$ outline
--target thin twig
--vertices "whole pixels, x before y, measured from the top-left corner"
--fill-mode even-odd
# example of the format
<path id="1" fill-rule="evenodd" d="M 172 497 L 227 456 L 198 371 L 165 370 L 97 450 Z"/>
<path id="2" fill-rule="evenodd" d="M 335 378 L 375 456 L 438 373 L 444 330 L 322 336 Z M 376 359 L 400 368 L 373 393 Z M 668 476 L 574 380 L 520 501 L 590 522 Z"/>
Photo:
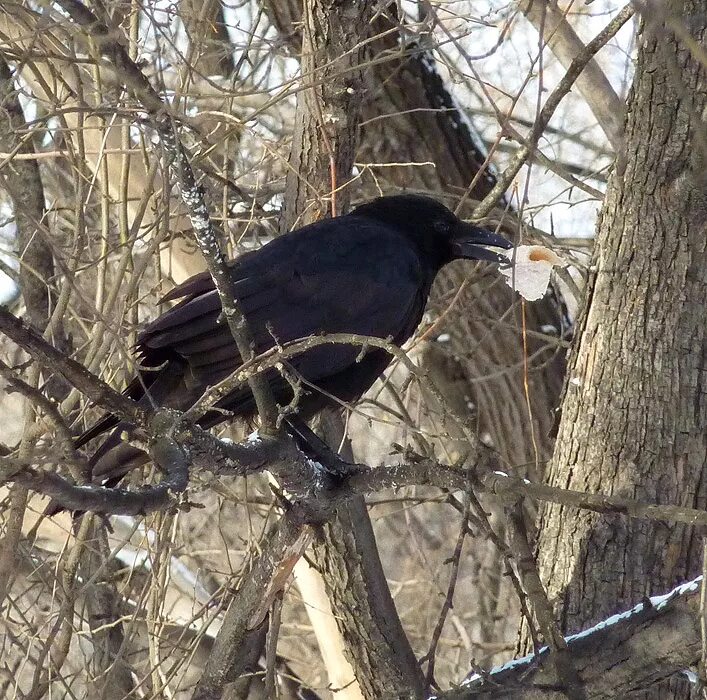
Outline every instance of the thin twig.
<path id="1" fill-rule="evenodd" d="M 157 130 L 163 148 L 168 157 L 170 168 L 179 186 L 182 200 L 187 209 L 194 233 L 220 298 L 223 313 L 243 361 L 249 359 L 254 355 L 254 342 L 238 300 L 233 279 L 219 243 L 219 237 L 209 214 L 203 189 L 197 182 L 184 148 L 179 138 L 176 123 L 170 115 L 168 107 L 121 44 L 114 39 L 117 28 L 110 29 L 87 8 L 77 0 L 58 0 L 61 6 L 91 37 L 97 44 L 103 56 L 113 63 L 125 85 L 132 91 L 149 113 L 153 126 Z M 273 427 L 276 417 L 275 403 L 267 384 L 262 378 L 254 377 L 249 381 L 263 425 Z"/>
<path id="2" fill-rule="evenodd" d="M 450 560 L 452 565 L 446 597 L 438 618 L 432 637 L 429 649 L 423 660 L 426 659 L 428 663 L 425 680 L 427 690 L 431 691 L 434 680 L 435 661 L 437 648 L 447 616 L 453 605 L 453 600 L 457 582 L 462 551 L 464 540 L 468 530 L 468 523 L 470 512 L 471 501 L 467 498 L 462 517 L 462 521 L 454 552 Z"/>
<path id="3" fill-rule="evenodd" d="M 485 198 L 474 210 L 473 217 L 477 219 L 488 215 L 505 192 L 527 159 L 531 156 L 552 116 L 562 100 L 569 92 L 584 68 L 600 49 L 613 38 L 625 23 L 630 20 L 634 13 L 633 6 L 627 5 L 609 23 L 573 60 L 564 76 L 547 99 L 525 142 L 499 177 L 497 183 Z"/>
<path id="4" fill-rule="evenodd" d="M 265 696 L 275 700 L 280 697 L 279 688 L 277 682 L 277 645 L 280 629 L 282 605 L 282 591 L 275 598 L 272 603 L 269 628 L 268 626 L 265 659 L 266 657 L 265 690 Z"/>

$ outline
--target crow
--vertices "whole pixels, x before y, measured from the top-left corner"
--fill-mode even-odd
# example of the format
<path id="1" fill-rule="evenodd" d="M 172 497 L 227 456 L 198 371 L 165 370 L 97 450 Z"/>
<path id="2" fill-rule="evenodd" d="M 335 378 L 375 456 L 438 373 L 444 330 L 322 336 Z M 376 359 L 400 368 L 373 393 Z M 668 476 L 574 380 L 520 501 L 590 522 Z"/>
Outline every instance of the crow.
<path id="1" fill-rule="evenodd" d="M 348 333 L 390 339 L 401 347 L 414 333 L 421 320 L 435 276 L 443 266 L 459 258 L 507 263 L 507 259 L 483 246 L 507 249 L 513 245 L 501 236 L 458 219 L 446 206 L 429 197 L 406 194 L 378 198 L 358 207 L 346 215 L 319 221 L 282 235 L 256 250 L 245 253 L 228 263 L 239 302 L 258 354 L 283 343 L 325 333 Z M 161 301 L 181 301 L 146 326 L 138 336 L 136 351 L 140 370 L 124 393 L 141 404 L 186 410 L 209 388 L 232 373 L 243 363 L 222 312 L 220 299 L 209 273 L 200 273 L 171 290 Z M 363 355 L 359 346 L 326 344 L 317 346 L 288 359 L 292 374 L 301 378 L 303 390 L 295 409 L 299 418 L 305 421 L 328 405 L 358 400 L 382 374 L 392 359 L 384 349 L 370 348 Z M 76 440 L 79 447 L 113 429 L 90 459 L 94 481 L 114 480 L 147 460 L 147 455 L 121 439 L 132 428 L 108 414 Z M 206 429 L 232 417 L 252 418 L 256 411 L 254 398 L 246 384 L 231 391 L 198 421 Z M 264 375 L 278 405 L 285 406 L 294 398 L 290 381 L 274 368 Z"/>

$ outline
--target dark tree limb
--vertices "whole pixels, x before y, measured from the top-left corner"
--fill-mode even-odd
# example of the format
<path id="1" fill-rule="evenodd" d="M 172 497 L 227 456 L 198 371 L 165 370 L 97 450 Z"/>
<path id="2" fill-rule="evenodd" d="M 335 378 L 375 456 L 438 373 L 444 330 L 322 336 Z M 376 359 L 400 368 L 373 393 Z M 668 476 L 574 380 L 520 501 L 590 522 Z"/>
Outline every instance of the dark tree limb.
<path id="1" fill-rule="evenodd" d="M 236 679 L 243 673 L 249 656 L 248 647 L 262 632 L 268 623 L 267 615 L 270 604 L 285 584 L 295 563 L 309 543 L 310 537 L 299 509 L 295 507 L 282 517 L 261 545 L 261 553 L 252 561 L 252 567 L 241 584 L 229 607 L 193 696 L 193 700 L 219 700 L 227 683 Z"/>
<path id="2" fill-rule="evenodd" d="M 588 700 L 628 697 L 698 663 L 701 655 L 700 604 L 701 577 L 678 587 L 666 595 L 647 598 L 632 609 L 605 620 L 593 627 L 566 638 L 567 650 L 582 680 Z M 544 647 L 537 654 L 514 660 L 487 673 L 471 675 L 460 688 L 440 694 L 439 700 L 468 700 L 485 698 L 491 700 L 566 700 L 567 696 L 559 679 L 548 648 Z"/>
<path id="3" fill-rule="evenodd" d="M 17 245 L 20 263 L 19 284 L 25 304 L 27 317 L 33 328 L 41 330 L 45 328 L 50 312 L 50 286 L 54 276 L 54 266 L 53 251 L 39 232 L 37 224 L 44 219 L 44 190 L 37 161 L 32 159 L 25 160 L 11 159 L 0 171 L 0 182 L 8 192 L 13 205 L 13 211 L 17 228 Z M 11 70 L 0 55 L 0 150 L 9 153 L 33 153 L 32 138 L 20 138 L 20 132 L 27 127 L 15 87 Z"/>
<path id="4" fill-rule="evenodd" d="M 325 522 L 339 506 L 359 496 L 376 493 L 386 489 L 414 486 L 430 486 L 449 491 L 467 491 L 470 487 L 506 502 L 514 502 L 523 497 L 611 516 L 621 515 L 631 519 L 681 523 L 707 528 L 707 511 L 672 504 L 653 504 L 622 496 L 612 496 L 555 487 L 513 476 L 499 470 L 497 455 L 487 448 L 480 447 L 476 460 L 465 468 L 441 464 L 433 460 L 415 458 L 409 461 L 376 467 L 342 461 L 339 465 L 328 464 L 326 469 L 284 437 L 267 436 L 237 444 L 222 441 L 198 428 L 185 429 L 169 438 L 164 428 L 152 429 L 157 435 L 157 455 L 165 472 L 174 478 L 155 486 L 156 494 L 146 489 L 139 506 L 130 500 L 139 492 L 96 486 L 77 486 L 59 475 L 36 471 L 18 462 L 13 468 L 13 457 L 4 458 L 10 469 L 4 469 L 4 480 L 22 480 L 37 492 L 54 497 L 66 507 L 114 514 L 143 512 L 167 507 L 172 504 L 156 493 L 162 486 L 176 493 L 185 489 L 182 450 L 187 454 L 192 466 L 223 476 L 245 476 L 267 470 L 285 480 L 300 502 L 310 509 L 309 521 Z M 332 467 L 341 475 L 340 480 L 332 480 Z"/>
<path id="5" fill-rule="evenodd" d="M 166 475 L 159 484 L 136 490 L 89 485 L 77 485 L 55 473 L 28 468 L 20 470 L 11 477 L 16 482 L 39 493 L 50 497 L 63 507 L 72 510 L 127 515 L 138 515 L 165 509 L 173 505 L 172 493 L 182 493 L 188 484 L 188 462 L 182 449 L 171 439 L 163 437 L 155 440 L 150 450 L 151 458 L 162 468 Z"/>
<path id="6" fill-rule="evenodd" d="M 173 441 L 160 443 L 159 458 L 166 473 L 172 469 L 176 480 L 166 485 L 175 492 L 185 490 L 180 449 L 185 450 L 192 465 L 221 475 L 242 476 L 268 470 L 285 480 L 294 494 L 303 499 L 324 495 L 335 504 L 356 496 L 391 488 L 415 485 L 429 485 L 450 490 L 467 490 L 470 484 L 505 501 L 514 501 L 521 497 L 607 514 L 620 514 L 632 518 L 707 525 L 707 512 L 677 505 L 655 504 L 625 497 L 560 488 L 518 477 L 504 471 L 496 453 L 478 444 L 473 472 L 456 467 L 440 465 L 433 461 L 416 459 L 406 463 L 373 468 L 349 462 L 333 463 L 338 457 L 330 449 L 321 457 L 328 466 L 325 470 L 284 436 L 259 436 L 239 444 L 219 440 L 207 431 L 184 421 L 184 414 L 163 408 L 154 416 L 114 390 L 80 364 L 62 354 L 6 310 L 0 308 L 0 329 L 38 361 L 58 372 L 99 406 L 142 428 L 144 434 Z M 114 506 L 122 508 L 131 491 L 93 486 L 78 487 L 55 474 L 45 475 L 29 470 L 24 478 L 33 489 L 60 499 L 66 494 L 68 507 L 112 513 L 110 492 L 116 493 Z M 375 345 L 400 355 L 401 362 L 407 360 L 402 351 L 383 340 L 347 334 L 335 334 L 294 341 L 279 352 L 300 352 L 305 348 L 331 342 Z M 253 363 L 261 372 L 278 359 L 270 351 Z M 6 481 L 27 465 L 20 465 L 17 469 L 3 470 Z M 146 508 L 156 496 L 152 493 L 141 507 Z M 332 481 L 332 471 L 341 475 L 340 483 Z M 95 492 L 95 501 L 75 501 L 81 496 L 92 499 Z M 12 457 L 6 456 L 6 463 L 11 464 Z"/>

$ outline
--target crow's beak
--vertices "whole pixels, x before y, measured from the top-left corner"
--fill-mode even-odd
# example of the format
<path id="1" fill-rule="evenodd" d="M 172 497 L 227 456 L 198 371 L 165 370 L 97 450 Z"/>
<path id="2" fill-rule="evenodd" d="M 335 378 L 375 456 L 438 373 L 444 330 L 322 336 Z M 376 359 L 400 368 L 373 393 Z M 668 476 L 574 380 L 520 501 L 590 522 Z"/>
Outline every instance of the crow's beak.
<path id="1" fill-rule="evenodd" d="M 512 248 L 513 244 L 504 237 L 492 232 L 465 222 L 459 222 L 452 238 L 452 249 L 455 257 L 468 259 L 492 261 L 508 265 L 510 261 L 507 257 L 486 249 L 484 246 L 506 249 Z"/>

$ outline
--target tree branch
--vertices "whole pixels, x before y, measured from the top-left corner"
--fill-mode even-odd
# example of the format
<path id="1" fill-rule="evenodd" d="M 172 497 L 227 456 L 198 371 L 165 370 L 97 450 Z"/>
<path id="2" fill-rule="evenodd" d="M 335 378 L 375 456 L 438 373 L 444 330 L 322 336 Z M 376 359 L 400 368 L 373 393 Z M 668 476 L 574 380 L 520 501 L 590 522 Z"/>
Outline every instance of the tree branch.
<path id="1" fill-rule="evenodd" d="M 84 29 L 98 46 L 102 55 L 114 65 L 124 84 L 135 94 L 149 114 L 152 124 L 159 135 L 162 146 L 167 155 L 172 174 L 178 183 L 182 200 L 187 210 L 195 236 L 219 295 L 223 313 L 243 361 L 250 359 L 254 354 L 254 343 L 239 302 L 226 260 L 220 248 L 218 235 L 208 211 L 203 189 L 197 182 L 184 148 L 179 138 L 175 120 L 171 118 L 168 107 L 121 44 L 114 39 L 116 33 L 77 0 L 59 0 L 60 5 L 78 25 Z M 249 382 L 263 426 L 274 426 L 276 415 L 275 403 L 265 379 L 254 376 Z"/>
<path id="2" fill-rule="evenodd" d="M 103 407 L 131 424 L 141 426 L 146 424 L 150 413 L 125 396 L 117 392 L 83 366 L 52 346 L 24 322 L 13 315 L 6 309 L 0 307 L 0 331 L 10 338 L 49 371 L 58 372 L 71 384 L 96 404 Z"/>
<path id="3" fill-rule="evenodd" d="M 513 476 L 499 469 L 500 465 L 495 453 L 479 444 L 475 475 L 472 482 L 464 470 L 425 460 L 374 468 L 360 464 L 351 465 L 342 461 L 340 473 L 348 476 L 340 483 L 334 485 L 326 472 L 284 437 L 265 436 L 239 444 L 220 441 L 208 432 L 186 421 L 180 412 L 163 409 L 155 416 L 112 388 L 81 365 L 57 350 L 8 311 L 0 307 L 0 330 L 46 367 L 58 372 L 96 404 L 157 437 L 170 435 L 187 453 L 193 465 L 223 475 L 246 475 L 267 469 L 285 480 L 289 489 L 301 497 L 313 501 L 327 493 L 329 498 L 340 502 L 353 496 L 376 492 L 382 489 L 425 484 L 453 490 L 467 490 L 470 482 L 503 499 L 526 497 L 606 514 L 622 514 L 632 518 L 678 522 L 707 526 L 707 512 L 675 505 L 651 504 L 629 498 L 559 488 Z M 144 493 L 141 506 L 127 505 L 126 498 L 136 492 L 93 486 L 75 486 L 56 474 L 45 475 L 29 470 L 24 478 L 33 490 L 52 496 L 67 507 L 108 512 L 143 512 L 166 507 L 168 503 L 162 495 Z M 349 334 L 332 334 L 296 341 L 267 352 L 253 360 L 247 371 L 262 372 L 287 357 L 324 343 L 343 343 L 384 348 L 415 371 L 415 366 L 400 348 L 385 340 Z M 219 384 L 210 395 L 212 399 L 219 398 Z M 171 484 L 160 489 L 184 490 Z M 165 470 L 181 468 L 165 462 Z M 326 458 L 337 458 L 331 451 Z M 115 492 L 115 501 L 111 500 L 110 492 Z M 236 372 L 233 377 L 243 380 Z M 15 478 L 6 473 L 5 479 Z"/>
<path id="4" fill-rule="evenodd" d="M 594 57 L 590 59 L 576 81 L 577 89 L 584 98 L 615 152 L 619 151 L 622 140 L 625 107 Z M 567 19 L 564 11 L 554 4 L 545 0 L 521 0 L 519 7 L 526 17 L 539 32 L 544 30 L 544 38 L 551 50 L 566 69 L 570 67 L 574 58 L 580 54 L 585 47 Z"/>
<path id="5" fill-rule="evenodd" d="M 701 652 L 700 611 L 700 587 L 702 576 L 675 588 L 666 595 L 647 598 L 630 610 L 613 616 L 582 632 L 566 637 L 567 649 L 583 683 L 588 700 L 603 698 L 623 698 L 654 684 L 697 663 Z M 538 653 L 511 661 L 482 675 L 475 673 L 467 678 L 459 689 L 440 694 L 439 700 L 469 700 L 477 698 L 512 700 L 567 700 L 547 647 L 543 647 Z"/>
<path id="6" fill-rule="evenodd" d="M 550 120 L 563 98 L 567 95 L 587 64 L 592 60 L 596 53 L 612 39 L 626 22 L 633 16 L 634 12 L 632 5 L 627 5 L 609 23 L 572 61 L 565 74 L 548 98 L 538 116 L 525 144 L 521 147 L 500 176 L 496 184 L 486 197 L 474 210 L 474 218 L 486 217 L 506 191 L 522 166 L 530 157 Z"/>

